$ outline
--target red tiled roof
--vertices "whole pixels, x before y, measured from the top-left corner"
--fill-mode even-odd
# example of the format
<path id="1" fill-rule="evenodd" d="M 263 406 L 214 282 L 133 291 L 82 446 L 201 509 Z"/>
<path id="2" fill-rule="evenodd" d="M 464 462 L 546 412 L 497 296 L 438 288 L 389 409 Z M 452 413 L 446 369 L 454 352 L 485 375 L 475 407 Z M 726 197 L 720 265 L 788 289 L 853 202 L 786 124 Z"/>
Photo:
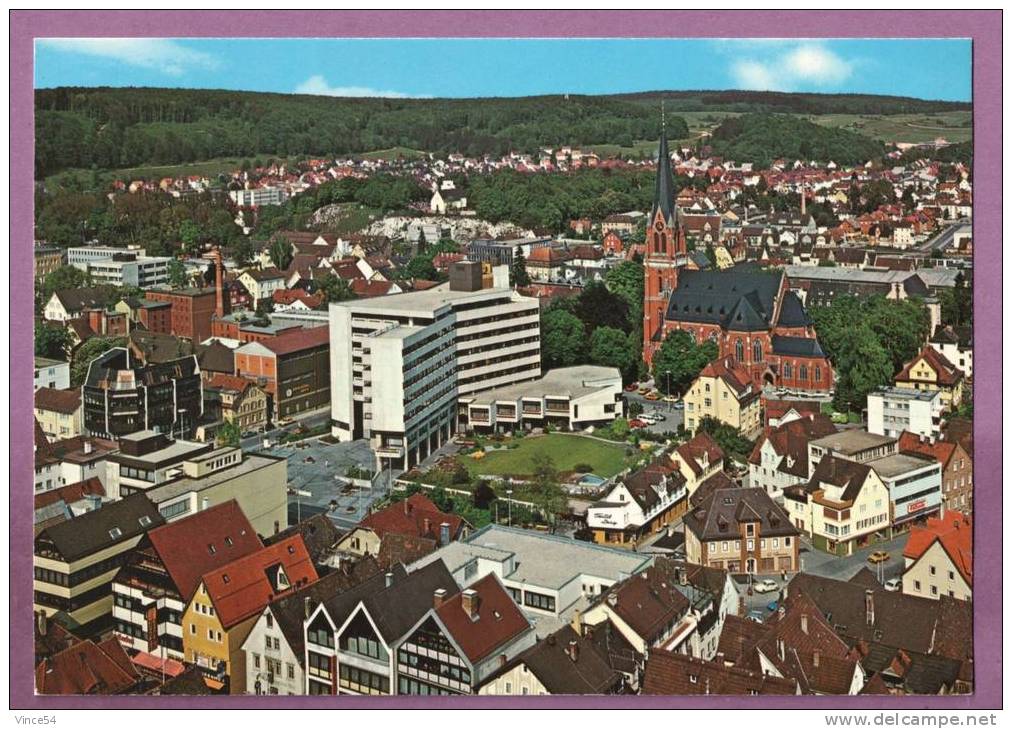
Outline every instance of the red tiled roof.
<path id="1" fill-rule="evenodd" d="M 207 387 L 237 393 L 242 393 L 248 387 L 255 383 L 242 377 L 220 373 L 215 373 L 207 380 Z"/>
<path id="2" fill-rule="evenodd" d="M 699 377 L 719 378 L 728 384 L 740 399 L 752 385 L 752 379 L 747 370 L 735 363 L 733 359 L 729 357 L 724 360 L 715 360 L 706 365 L 700 373 Z M 750 394 L 756 396 L 760 394 L 759 390 L 752 388 Z"/>
<path id="3" fill-rule="evenodd" d="M 390 281 L 368 281 L 363 278 L 355 278 L 350 281 L 350 289 L 357 295 L 361 297 L 375 297 L 387 295 L 393 287 L 394 283 Z"/>
<path id="4" fill-rule="evenodd" d="M 949 511 L 942 517 L 928 519 L 924 526 L 916 526 L 912 528 L 903 553 L 904 558 L 917 560 L 938 540 L 952 562 L 969 585 L 972 585 L 972 525 L 970 517 L 959 512 Z"/>
<path id="5" fill-rule="evenodd" d="M 299 289 L 281 289 L 273 291 L 272 298 L 275 304 L 288 305 L 298 302 L 302 302 L 311 309 L 318 307 L 323 301 L 323 296 L 316 294 L 311 294 Z"/>
<path id="6" fill-rule="evenodd" d="M 282 355 L 327 344 L 329 344 L 329 327 L 325 326 L 304 328 L 280 334 L 273 338 L 259 342 L 277 355 Z"/>
<path id="7" fill-rule="evenodd" d="M 530 629 L 530 623 L 503 587 L 493 572 L 467 588 L 476 592 L 477 607 L 472 618 L 464 609 L 464 593 L 460 592 L 449 598 L 435 610 L 439 619 L 473 664 L 491 654 L 496 649 Z"/>
<path id="8" fill-rule="evenodd" d="M 70 415 L 76 412 L 81 406 L 81 393 L 80 389 L 67 390 L 45 387 L 35 391 L 34 408 L 42 410 L 46 410 Z"/>
<path id="9" fill-rule="evenodd" d="M 366 516 L 358 526 L 370 529 L 382 539 L 387 533 L 429 538 L 439 542 L 441 523 L 449 524 L 451 541 L 457 539 L 465 522 L 458 515 L 442 512 L 425 494 L 417 493 L 402 501 Z"/>
<path id="10" fill-rule="evenodd" d="M 913 381 L 910 376 L 910 372 L 917 363 L 923 360 L 936 372 L 936 382 L 942 386 L 952 386 L 958 383 L 963 377 L 963 372 L 953 364 L 939 352 L 930 346 L 925 346 L 917 356 L 905 365 L 903 369 L 895 378 L 897 382 L 908 382 Z"/>
<path id="11" fill-rule="evenodd" d="M 78 501 L 89 495 L 105 496 L 106 492 L 100 480 L 96 476 L 86 480 L 34 495 L 34 506 L 36 510 L 62 500 L 66 503 L 72 503 Z"/>
<path id="12" fill-rule="evenodd" d="M 898 439 L 898 451 L 903 452 L 921 454 L 935 459 L 945 468 L 959 444 L 957 442 L 940 440 L 933 443 L 922 440 L 919 435 L 905 430 Z"/>
<path id="13" fill-rule="evenodd" d="M 815 401 L 798 401 L 771 399 L 765 399 L 766 418 L 767 422 L 771 419 L 778 419 L 784 416 L 789 410 L 793 409 L 803 416 L 810 417 L 821 412 L 821 407 L 819 402 Z"/>
<path id="14" fill-rule="evenodd" d="M 551 246 L 545 246 L 534 250 L 527 258 L 527 263 L 544 263 L 548 264 L 557 263 L 561 263 L 569 259 L 569 255 L 564 251 Z"/>
<path id="15" fill-rule="evenodd" d="M 294 536 L 263 548 L 204 575 L 203 582 L 217 611 L 222 626 L 227 629 L 260 611 L 270 602 L 316 581 L 319 577 L 301 535 Z M 275 572 L 279 567 L 283 569 L 290 587 L 279 590 L 269 574 Z"/>
<path id="16" fill-rule="evenodd" d="M 98 694 L 107 695 L 125 692 L 136 684 L 140 678 L 118 640 L 113 638 L 97 644 L 91 640 L 78 643 L 42 661 L 36 668 L 36 691 L 41 694 Z"/>
<path id="17" fill-rule="evenodd" d="M 202 576 L 212 570 L 254 553 L 264 547 L 255 530 L 235 500 L 230 500 L 180 520 L 151 530 L 147 535 L 184 600 L 188 600 L 199 585 Z"/>
<path id="18" fill-rule="evenodd" d="M 675 449 L 682 458 L 697 476 L 703 473 L 703 468 L 698 464 L 705 453 L 708 463 L 712 464 L 724 458 L 724 453 L 720 447 L 710 435 L 704 432 L 700 432 L 690 440 Z"/>

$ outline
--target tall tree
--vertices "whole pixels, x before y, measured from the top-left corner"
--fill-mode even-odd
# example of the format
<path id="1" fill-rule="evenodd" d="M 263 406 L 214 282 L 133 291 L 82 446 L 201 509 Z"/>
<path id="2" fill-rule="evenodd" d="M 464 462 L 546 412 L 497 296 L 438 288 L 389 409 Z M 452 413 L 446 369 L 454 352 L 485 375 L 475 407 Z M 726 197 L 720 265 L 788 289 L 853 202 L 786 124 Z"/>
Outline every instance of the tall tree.
<path id="1" fill-rule="evenodd" d="M 677 330 L 668 334 L 653 358 L 653 375 L 656 386 L 667 394 L 682 393 L 686 390 L 699 373 L 708 363 L 717 358 L 719 351 L 716 343 L 708 339 L 700 345 L 688 332 Z"/>
<path id="2" fill-rule="evenodd" d="M 87 273 L 73 266 L 65 265 L 54 270 L 45 277 L 41 289 L 42 296 L 44 301 L 49 299 L 55 291 L 85 287 L 91 284 Z"/>
<path id="3" fill-rule="evenodd" d="M 171 287 L 179 289 L 187 287 L 188 282 L 188 278 L 185 266 L 182 262 L 177 259 L 172 259 L 167 266 L 169 283 Z"/>
<path id="4" fill-rule="evenodd" d="M 579 364 L 585 362 L 587 338 L 585 326 L 581 320 L 572 314 L 562 309 L 547 310 L 541 317 L 541 336 L 543 368 L 547 370 Z"/>
<path id="5" fill-rule="evenodd" d="M 293 256 L 292 243 L 286 238 L 280 235 L 271 244 L 269 250 L 269 257 L 275 267 L 282 271 L 287 269 L 292 262 Z"/>
<path id="6" fill-rule="evenodd" d="M 590 347 L 590 360 L 593 364 L 606 367 L 614 367 L 620 370 L 624 379 L 629 380 L 633 377 L 633 368 L 636 363 L 638 352 L 631 351 L 629 347 L 629 338 L 622 330 L 609 327 L 597 327 L 591 336 Z"/>
<path id="7" fill-rule="evenodd" d="M 526 266 L 526 260 L 522 250 L 518 248 L 513 260 L 510 272 L 510 282 L 512 286 L 521 287 L 529 286 L 531 282 Z"/>
<path id="8" fill-rule="evenodd" d="M 554 533 L 558 518 L 567 508 L 568 501 L 565 493 L 559 484 L 559 477 L 558 472 L 551 457 L 546 454 L 539 454 L 533 457 L 534 470 L 532 475 L 531 492 L 532 501 L 544 515 Z"/>
<path id="9" fill-rule="evenodd" d="M 333 303 L 350 300 L 356 298 L 356 294 L 353 290 L 349 281 L 330 273 L 321 280 L 318 291 L 323 294 L 324 298 L 327 303 Z"/>
<path id="10" fill-rule="evenodd" d="M 35 330 L 34 351 L 35 355 L 63 361 L 67 356 L 71 347 L 71 337 L 69 331 L 62 326 L 42 325 Z"/>

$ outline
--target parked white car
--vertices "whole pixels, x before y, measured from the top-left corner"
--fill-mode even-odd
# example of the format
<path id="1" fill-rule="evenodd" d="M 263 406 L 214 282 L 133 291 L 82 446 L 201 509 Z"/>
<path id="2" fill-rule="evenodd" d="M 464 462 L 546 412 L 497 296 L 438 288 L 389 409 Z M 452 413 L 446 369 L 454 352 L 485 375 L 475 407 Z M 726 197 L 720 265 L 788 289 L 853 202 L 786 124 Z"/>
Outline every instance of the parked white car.
<path id="1" fill-rule="evenodd" d="M 754 583 L 753 588 L 757 593 L 764 593 L 777 591 L 780 589 L 778 584 L 773 579 L 763 579 Z"/>
<path id="2" fill-rule="evenodd" d="M 884 590 L 891 592 L 896 592 L 900 591 L 902 585 L 901 580 L 897 578 L 894 578 L 889 580 L 884 583 Z"/>

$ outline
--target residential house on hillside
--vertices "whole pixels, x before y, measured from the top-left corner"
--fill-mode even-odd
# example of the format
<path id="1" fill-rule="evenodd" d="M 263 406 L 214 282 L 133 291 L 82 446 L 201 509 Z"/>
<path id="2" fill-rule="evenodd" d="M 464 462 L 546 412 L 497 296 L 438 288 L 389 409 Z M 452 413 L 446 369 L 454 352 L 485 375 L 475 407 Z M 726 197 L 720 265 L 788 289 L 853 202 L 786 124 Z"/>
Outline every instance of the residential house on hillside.
<path id="1" fill-rule="evenodd" d="M 65 390 L 70 387 L 70 363 L 43 357 L 34 356 L 34 390 L 37 391 L 41 388 L 51 388 Z"/>

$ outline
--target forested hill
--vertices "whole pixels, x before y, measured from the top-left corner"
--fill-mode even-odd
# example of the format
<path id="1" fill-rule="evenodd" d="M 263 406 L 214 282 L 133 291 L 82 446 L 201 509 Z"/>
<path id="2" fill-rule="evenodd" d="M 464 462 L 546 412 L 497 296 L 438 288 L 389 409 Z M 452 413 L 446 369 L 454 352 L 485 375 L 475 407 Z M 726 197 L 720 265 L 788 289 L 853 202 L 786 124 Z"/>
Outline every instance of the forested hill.
<path id="1" fill-rule="evenodd" d="M 739 162 L 752 162 L 762 167 L 768 167 L 772 161 L 778 158 L 810 160 L 825 162 L 833 161 L 842 164 L 856 164 L 880 157 L 885 150 L 882 144 L 862 135 L 847 130 L 827 128 L 794 116 L 779 114 L 748 114 L 726 119 L 712 132 L 711 145 L 716 153 Z"/>
<path id="2" fill-rule="evenodd" d="M 769 112 L 799 114 L 857 114 L 884 115 L 973 110 L 971 102 L 934 101 L 908 97 L 861 94 L 826 94 L 728 90 L 724 91 L 656 91 L 617 95 L 612 98 L 647 104 L 656 107 L 663 98 L 668 109 L 675 112 Z"/>
<path id="3" fill-rule="evenodd" d="M 67 168 L 111 169 L 147 165 L 170 165 L 228 157 L 354 154 L 399 147 L 438 153 L 460 152 L 469 156 L 517 151 L 533 153 L 541 146 L 610 144 L 629 148 L 638 140 L 657 140 L 660 129 L 659 101 L 664 97 L 668 108 L 668 135 L 674 139 L 689 137 L 689 128 L 677 112 L 706 111 L 746 112 L 767 111 L 812 114 L 845 112 L 881 114 L 938 111 L 966 108 L 970 105 L 891 97 L 726 91 L 662 92 L 607 96 L 557 96 L 469 99 L 409 99 L 345 98 L 229 91 L 146 88 L 63 88 L 36 91 L 36 174 L 41 178 Z"/>
<path id="4" fill-rule="evenodd" d="M 36 91 L 37 175 L 44 176 L 68 167 L 118 168 L 145 164 L 176 164 L 222 157 L 265 155 L 283 156 L 353 154 L 398 146 L 438 153 L 458 152 L 469 155 L 515 151 L 534 152 L 543 145 L 611 143 L 631 146 L 634 140 L 659 138 L 660 114 L 650 106 L 599 96 L 558 96 L 453 100 L 424 99 L 339 98 L 223 91 L 135 88 L 61 88 Z M 668 116 L 668 131 L 673 138 L 689 136 L 685 121 Z"/>

